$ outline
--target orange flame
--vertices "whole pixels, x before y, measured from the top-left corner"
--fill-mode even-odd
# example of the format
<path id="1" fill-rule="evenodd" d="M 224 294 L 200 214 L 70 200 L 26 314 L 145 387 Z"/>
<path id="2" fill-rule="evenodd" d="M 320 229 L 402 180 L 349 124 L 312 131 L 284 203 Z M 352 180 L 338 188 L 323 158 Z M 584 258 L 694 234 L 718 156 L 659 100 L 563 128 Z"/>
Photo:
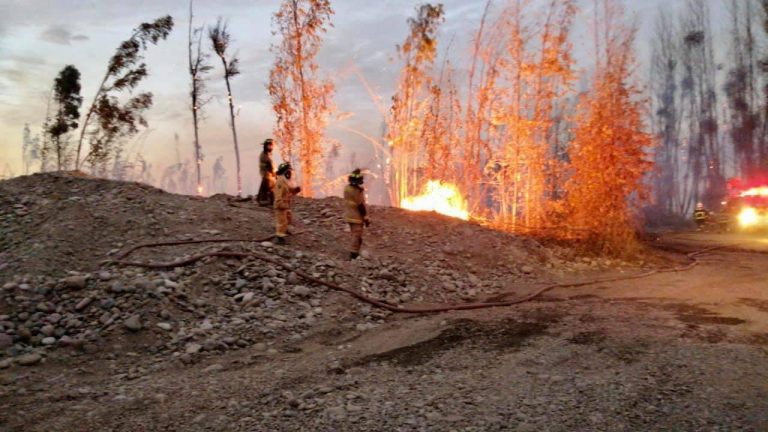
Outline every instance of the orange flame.
<path id="1" fill-rule="evenodd" d="M 414 211 L 433 211 L 448 216 L 465 220 L 469 219 L 468 205 L 458 188 L 454 185 L 449 183 L 444 183 L 437 180 L 429 180 L 422 194 L 417 196 L 407 197 L 402 200 L 400 205 L 402 208 Z"/>
<path id="2" fill-rule="evenodd" d="M 197 191 L 198 196 L 202 196 L 203 194 L 203 186 L 198 184 Z"/>

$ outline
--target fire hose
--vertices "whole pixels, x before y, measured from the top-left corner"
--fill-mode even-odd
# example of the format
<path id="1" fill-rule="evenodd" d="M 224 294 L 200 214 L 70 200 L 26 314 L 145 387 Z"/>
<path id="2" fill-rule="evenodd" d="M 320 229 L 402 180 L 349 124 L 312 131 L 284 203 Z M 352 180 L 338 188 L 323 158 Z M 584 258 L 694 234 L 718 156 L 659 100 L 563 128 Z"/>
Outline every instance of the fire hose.
<path id="1" fill-rule="evenodd" d="M 595 279 L 578 282 L 549 284 L 538 289 L 531 293 L 521 297 L 509 300 L 503 300 L 513 293 L 498 294 L 484 301 L 479 302 L 452 304 L 428 307 L 412 307 L 395 305 L 386 301 L 368 296 L 357 290 L 317 278 L 291 266 L 259 253 L 254 252 L 216 251 L 201 253 L 175 261 L 163 263 L 149 263 L 125 260 L 126 257 L 138 249 L 163 246 L 219 242 L 244 242 L 259 243 L 270 240 L 273 236 L 260 239 L 201 239 L 148 243 L 139 244 L 118 255 L 116 259 L 103 261 L 103 264 L 108 264 L 158 269 L 176 268 L 189 265 L 207 257 L 244 258 L 254 258 L 294 273 L 304 280 L 338 291 L 344 292 L 361 301 L 382 309 L 397 313 L 425 314 L 452 311 L 481 309 L 499 307 L 506 307 L 530 301 L 553 289 L 560 288 L 571 288 L 603 283 L 614 282 L 646 278 L 656 274 L 687 271 L 698 265 L 697 256 L 714 250 L 727 248 L 732 246 L 714 246 L 685 254 L 691 262 L 686 265 L 654 269 L 637 274 Z"/>

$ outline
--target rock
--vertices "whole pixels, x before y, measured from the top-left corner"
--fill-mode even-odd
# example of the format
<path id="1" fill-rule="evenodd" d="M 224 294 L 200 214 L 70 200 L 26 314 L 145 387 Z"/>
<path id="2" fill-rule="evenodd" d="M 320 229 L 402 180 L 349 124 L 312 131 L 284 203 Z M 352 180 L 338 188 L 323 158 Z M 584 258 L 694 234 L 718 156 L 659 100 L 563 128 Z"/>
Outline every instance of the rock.
<path id="1" fill-rule="evenodd" d="M 393 273 L 386 269 L 383 269 L 379 271 L 378 276 L 379 278 L 390 281 L 395 281 L 398 277 Z"/>
<path id="2" fill-rule="evenodd" d="M 289 273 L 287 278 L 287 282 L 292 285 L 298 284 L 301 280 L 299 276 L 296 273 L 292 272 L 290 273 Z"/>
<path id="3" fill-rule="evenodd" d="M 235 289 L 239 289 L 238 290 L 246 286 L 247 284 L 247 283 L 244 279 L 238 278 L 235 282 Z"/>
<path id="4" fill-rule="evenodd" d="M 16 361 L 19 365 L 26 366 L 30 366 L 35 365 L 41 362 L 42 358 L 40 354 L 34 353 L 29 353 L 31 354 L 26 354 L 18 357 Z"/>
<path id="5" fill-rule="evenodd" d="M 222 347 L 222 345 L 216 341 L 214 340 L 209 340 L 211 339 L 207 340 L 203 343 L 203 350 L 206 351 L 213 351 L 217 349 Z"/>
<path id="6" fill-rule="evenodd" d="M 538 429 L 538 428 L 533 425 L 529 423 L 520 423 L 515 430 L 518 432 L 534 432 L 540 429 Z"/>
<path id="7" fill-rule="evenodd" d="M 152 282 L 145 278 L 141 278 L 134 281 L 134 286 L 137 290 L 142 291 L 152 291 L 155 287 L 153 283 Z"/>
<path id="8" fill-rule="evenodd" d="M 56 338 L 54 337 L 46 337 L 42 339 L 41 343 L 46 346 L 55 344 L 56 342 Z"/>
<path id="9" fill-rule="evenodd" d="M 534 268 L 530 266 L 526 265 L 522 267 L 521 270 L 524 274 L 530 274 L 534 272 Z"/>
<path id="10" fill-rule="evenodd" d="M 42 312 L 48 312 L 51 310 L 48 304 L 41 302 L 42 303 L 38 303 L 36 307 L 36 310 Z"/>
<path id="11" fill-rule="evenodd" d="M 346 410 L 344 406 L 337 406 L 331 407 L 326 409 L 326 412 L 331 419 L 336 420 L 341 420 L 346 419 L 347 415 Z"/>
<path id="12" fill-rule="evenodd" d="M 76 319 L 71 319 L 66 322 L 66 328 L 69 329 L 74 329 L 79 328 L 82 324 L 82 322 L 80 320 Z"/>
<path id="13" fill-rule="evenodd" d="M 306 297 L 310 296 L 312 292 L 311 289 L 305 286 L 299 285 L 300 286 L 295 286 L 292 290 L 294 294 L 304 297 Z"/>
<path id="14" fill-rule="evenodd" d="M 224 366 L 220 364 L 216 363 L 218 364 L 213 364 L 203 369 L 203 372 L 207 373 L 220 371 L 224 369 Z"/>
<path id="15" fill-rule="evenodd" d="M 65 278 L 60 281 L 65 288 L 78 290 L 86 288 L 87 282 L 87 275 L 77 275 L 75 276 L 70 276 Z"/>
<path id="16" fill-rule="evenodd" d="M 251 301 L 254 297 L 255 293 L 251 292 L 244 292 L 246 293 L 241 293 L 234 296 L 233 300 L 237 303 L 245 304 Z"/>
<path id="17" fill-rule="evenodd" d="M 201 351 L 202 349 L 202 345 L 195 343 L 188 343 L 185 348 L 185 352 L 188 354 L 195 354 Z"/>
<path id="18" fill-rule="evenodd" d="M 17 335 L 23 340 L 27 340 L 31 338 L 32 336 L 31 331 L 25 327 L 22 326 L 17 329 Z"/>
<path id="19" fill-rule="evenodd" d="M 41 328 L 40 332 L 44 335 L 50 337 L 48 336 L 53 336 L 55 332 L 55 327 L 52 325 L 46 325 Z"/>
<path id="20" fill-rule="evenodd" d="M 84 309 L 91 303 L 92 299 L 91 297 L 84 297 L 75 307 L 75 311 L 80 311 Z"/>
<path id="21" fill-rule="evenodd" d="M 85 343 L 85 341 L 81 339 L 76 339 L 66 335 L 63 335 L 59 341 L 60 344 L 64 346 L 75 347 L 82 347 Z"/>
<path id="22" fill-rule="evenodd" d="M 17 288 L 18 286 L 19 285 L 15 282 L 8 282 L 3 285 L 3 290 L 11 291 Z"/>
<path id="23" fill-rule="evenodd" d="M 163 330 L 168 331 L 172 330 L 172 326 L 170 323 L 162 322 L 161 322 L 156 324 L 157 326 L 158 327 Z"/>
<path id="24" fill-rule="evenodd" d="M 121 281 L 115 281 L 110 287 L 110 291 L 113 293 L 121 293 L 121 292 L 125 291 L 125 288 Z"/>
<path id="25" fill-rule="evenodd" d="M 111 279 L 112 279 L 112 275 L 108 272 L 106 271 L 102 271 L 98 273 L 99 280 L 103 281 L 107 281 Z"/>
<path id="26" fill-rule="evenodd" d="M 0 362 L 0 370 L 3 369 L 9 368 L 13 363 L 13 359 L 9 358 L 1 361 Z"/>
<path id="27" fill-rule="evenodd" d="M 124 326 L 130 331 L 135 332 L 142 330 L 142 325 L 140 315 L 137 314 L 130 317 L 123 322 Z"/>
<path id="28" fill-rule="evenodd" d="M 267 291 L 271 290 L 274 288 L 274 284 L 272 283 L 270 279 L 265 277 L 266 278 L 262 278 L 261 283 L 262 290 Z"/>
<path id="29" fill-rule="evenodd" d="M 0 333 L 0 350 L 3 350 L 13 345 L 13 338 L 9 335 L 4 333 Z"/>

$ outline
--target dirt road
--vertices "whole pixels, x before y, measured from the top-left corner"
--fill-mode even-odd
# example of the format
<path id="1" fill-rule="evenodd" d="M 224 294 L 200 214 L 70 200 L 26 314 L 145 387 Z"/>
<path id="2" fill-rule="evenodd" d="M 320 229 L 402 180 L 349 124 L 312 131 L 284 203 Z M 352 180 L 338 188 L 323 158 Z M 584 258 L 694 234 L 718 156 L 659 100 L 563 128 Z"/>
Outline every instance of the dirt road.
<path id="1" fill-rule="evenodd" d="M 0 430 L 51 431 L 99 430 L 140 431 L 297 431 L 475 431 L 672 430 L 681 431 L 724 430 L 768 431 L 768 254 L 729 249 L 700 256 L 700 265 L 690 271 L 657 275 L 644 279 L 553 291 L 537 301 L 509 308 L 424 316 L 391 316 L 371 328 L 351 328 L 338 324 L 345 311 L 362 307 L 341 294 L 329 294 L 323 304 L 338 311 L 336 318 L 321 321 L 301 340 L 279 340 L 233 352 L 199 357 L 185 364 L 172 357 L 122 350 L 117 343 L 109 353 L 52 358 L 41 368 L 11 368 L 1 373 Z M 730 242 L 735 239 L 696 235 L 674 235 L 658 241 L 665 248 L 686 251 Z"/>

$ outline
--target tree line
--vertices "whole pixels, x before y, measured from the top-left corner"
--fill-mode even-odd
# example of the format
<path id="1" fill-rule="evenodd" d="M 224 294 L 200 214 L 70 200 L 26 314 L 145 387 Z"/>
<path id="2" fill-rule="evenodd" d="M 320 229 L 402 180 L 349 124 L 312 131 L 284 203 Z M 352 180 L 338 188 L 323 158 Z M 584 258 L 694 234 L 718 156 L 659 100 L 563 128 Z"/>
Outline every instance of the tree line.
<path id="1" fill-rule="evenodd" d="M 429 180 L 455 183 L 468 200 L 472 214 L 500 228 L 515 231 L 555 233 L 559 237 L 580 238 L 607 252 L 621 253 L 633 247 L 639 206 L 649 200 L 648 176 L 653 167 L 653 137 L 646 128 L 650 106 L 634 73 L 637 65 L 634 49 L 637 26 L 625 17 L 623 8 L 611 0 L 594 0 L 592 63 L 585 71 L 578 71 L 573 56 L 572 28 L 578 12 L 576 0 L 549 0 L 543 11 L 528 0 L 508 0 L 496 3 L 489 0 L 470 42 L 470 63 L 457 67 L 451 55 L 453 40 L 444 45 L 440 29 L 446 12 L 441 4 L 418 5 L 402 44 L 395 48 L 400 68 L 396 91 L 385 107 L 385 125 L 381 139 L 370 137 L 380 158 L 371 171 L 386 182 L 392 206 L 419 192 Z M 142 57 L 146 49 L 166 38 L 174 26 L 171 16 L 140 25 L 116 51 L 93 101 L 82 116 L 79 75 L 73 66 L 66 66 L 56 79 L 39 147 L 45 169 L 87 168 L 103 176 L 118 169 L 122 146 L 147 126 L 142 114 L 153 104 L 151 93 L 132 93 L 149 71 Z M 334 14 L 329 0 L 284 0 L 273 16 L 273 32 L 280 40 L 270 48 L 274 57 L 267 88 L 277 120 L 273 133 L 280 144 L 281 158 L 297 165 L 303 190 L 309 196 L 327 180 L 323 167 L 338 155 L 338 149 L 324 133 L 334 111 L 334 83 L 320 70 L 316 58 Z M 225 83 L 236 166 L 237 191 L 242 190 L 234 98 L 230 82 L 240 74 L 239 58 L 232 54 L 233 39 L 225 20 L 219 19 L 213 27 L 194 26 L 193 3 L 189 1 L 188 58 L 190 81 L 190 108 L 194 133 L 195 177 L 180 160 L 164 171 L 161 181 L 167 186 L 195 178 L 198 194 L 203 192 L 203 147 L 198 134 L 208 99 L 205 83 L 211 70 L 210 57 L 214 54 L 221 62 L 221 75 Z M 698 113 L 710 105 L 706 93 L 685 100 Z M 213 176 L 221 180 L 225 174 L 219 159 Z M 706 53 L 689 52 L 692 64 Z M 697 88 L 706 81 L 696 68 Z M 76 145 L 66 138 L 78 130 Z M 147 167 L 134 163 L 137 172 L 145 172 Z M 704 139 L 702 148 L 715 145 Z"/>
<path id="2" fill-rule="evenodd" d="M 660 212 L 675 215 L 687 215 L 697 202 L 703 202 L 707 208 L 715 209 L 726 194 L 728 177 L 753 178 L 766 176 L 768 168 L 768 54 L 766 44 L 768 40 L 768 0 L 745 0 L 722 3 L 727 12 L 725 32 L 713 32 L 714 23 L 707 2 L 688 0 L 681 11 L 660 10 L 656 19 L 650 67 L 649 88 L 652 100 L 651 129 L 659 144 L 655 156 L 656 170 L 653 176 L 655 205 Z"/>

